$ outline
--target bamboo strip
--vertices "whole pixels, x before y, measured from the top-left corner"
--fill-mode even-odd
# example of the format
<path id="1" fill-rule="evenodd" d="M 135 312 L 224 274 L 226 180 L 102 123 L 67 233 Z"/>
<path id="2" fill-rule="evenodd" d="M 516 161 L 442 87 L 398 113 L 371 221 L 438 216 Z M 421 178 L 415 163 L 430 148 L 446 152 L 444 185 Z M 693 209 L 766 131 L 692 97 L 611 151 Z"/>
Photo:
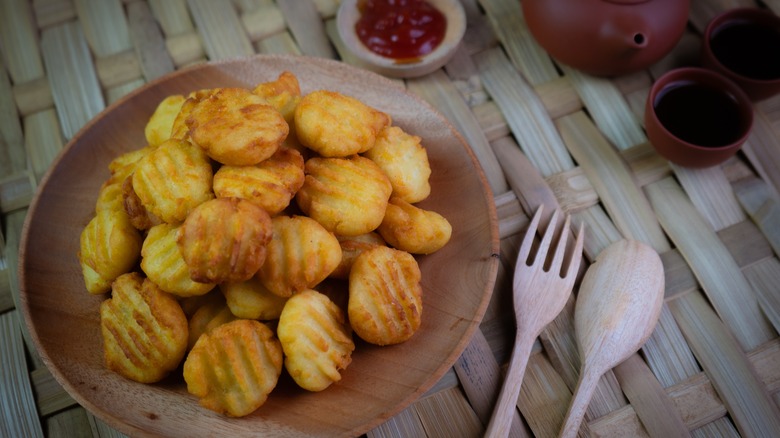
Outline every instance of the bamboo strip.
<path id="1" fill-rule="evenodd" d="M 687 198 L 678 184 L 671 177 L 645 187 L 650 201 L 662 226 L 685 258 L 715 309 L 745 349 L 752 349 L 775 336 L 771 327 L 761 313 L 755 294 L 734 260 L 725 247 Z"/>
<path id="2" fill-rule="evenodd" d="M 71 0 L 33 0 L 32 5 L 37 25 L 39 29 L 44 29 L 76 18 L 76 13 L 75 8 Z"/>
<path id="3" fill-rule="evenodd" d="M 112 55 L 95 59 L 95 69 L 102 88 L 109 89 L 135 80 L 142 77 L 142 73 L 138 58 L 134 50 L 130 49 L 117 53 Z"/>
<path id="4" fill-rule="evenodd" d="M 572 168 L 574 164 L 545 108 L 531 87 L 515 71 L 500 49 L 491 49 L 474 56 L 486 89 L 502 111 L 513 134 L 527 156 L 544 177 Z"/>
<path id="5" fill-rule="evenodd" d="M 4 178 L 0 179 L 0 212 L 5 213 L 27 207 L 32 199 L 36 185 L 33 177 L 29 171 L 22 171 L 10 175 Z"/>
<path id="6" fill-rule="evenodd" d="M 79 20 L 85 37 L 96 57 L 101 58 L 119 53 L 132 48 L 127 22 L 121 0 L 106 0 L 97 2 L 88 0 L 73 0 Z"/>
<path id="7" fill-rule="evenodd" d="M 44 75 L 44 71 L 37 39 L 37 32 L 28 2 L 24 0 L 3 0 L 0 4 L 0 40 L 2 44 L 4 60 L 13 83 L 18 84 L 37 79 Z"/>
<path id="8" fill-rule="evenodd" d="M 746 220 L 718 232 L 718 237 L 729 251 L 732 256 L 739 267 L 743 269 L 752 264 L 773 257 L 773 253 L 772 248 L 759 228 L 753 222 Z"/>
<path id="9" fill-rule="evenodd" d="M 28 377 L 24 351 L 19 329 L 20 322 L 17 310 L 14 310 L 0 314 L 0 365 L 0 385 L 3 389 L 0 393 L 0 409 L 4 414 L 4 421 L 0 423 L 0 435 L 11 437 L 43 437 L 43 432 L 38 418 L 30 383 Z"/>
<path id="10" fill-rule="evenodd" d="M 648 142 L 630 148 L 625 150 L 620 151 L 623 158 L 629 166 L 636 182 L 641 187 L 664 178 L 671 174 L 671 168 L 668 161 L 659 155 L 653 148 L 651 144 Z"/>
<path id="11" fill-rule="evenodd" d="M 74 406 L 77 403 L 71 397 L 54 378 L 47 368 L 39 368 L 30 373 L 38 411 L 40 416 L 47 416 L 55 412 Z"/>
<path id="12" fill-rule="evenodd" d="M 205 58 L 205 53 L 199 33 L 194 32 L 183 33 L 167 38 L 165 42 L 166 48 L 171 57 L 175 67 L 179 68 Z"/>
<path id="13" fill-rule="evenodd" d="M 518 406 L 535 437 L 556 436 L 561 428 L 572 393 L 543 354 L 531 354 L 526 370 L 518 401 Z"/>
<path id="14" fill-rule="evenodd" d="M 589 423 L 588 425 L 590 429 L 591 436 L 606 437 L 625 437 L 629 436 L 635 438 L 649 438 L 653 435 L 649 435 L 632 406 L 628 405 L 603 416 Z"/>
<path id="15" fill-rule="evenodd" d="M 504 117 L 497 105 L 494 101 L 490 100 L 470 108 L 477 120 L 487 140 L 491 142 L 510 135 L 511 133 Z"/>
<path id="16" fill-rule="evenodd" d="M 127 7 L 128 20 L 131 39 L 140 63 L 141 70 L 146 81 L 151 81 L 175 70 L 171 57 L 165 48 L 165 41 L 162 33 L 154 18 L 151 10 L 146 2 L 132 2 Z"/>
<path id="17" fill-rule="evenodd" d="M 106 100 L 108 104 L 110 104 L 116 101 L 125 95 L 134 90 L 145 84 L 144 78 L 140 78 L 118 85 L 106 90 Z"/>
<path id="18" fill-rule="evenodd" d="M 500 195 L 495 196 L 496 209 L 499 222 L 499 237 L 502 239 L 509 237 L 521 232 L 529 222 L 520 202 L 514 192 L 510 191 Z"/>
<path id="19" fill-rule="evenodd" d="M 776 254 L 780 254 L 780 205 L 771 187 L 763 181 L 755 178 L 747 178 L 740 181 L 733 186 L 736 195 L 740 203 L 752 220 L 758 227 L 764 235 Z"/>
<path id="20" fill-rule="evenodd" d="M 642 129 L 639 121 L 629 107 L 619 90 L 608 79 L 592 77 L 570 67 L 562 66 L 563 70 L 578 93 L 595 124 L 606 138 L 619 150 L 624 150 L 648 141 Z"/>
<path id="21" fill-rule="evenodd" d="M 667 388 L 683 381 L 700 372 L 699 366 L 692 352 L 688 346 L 679 327 L 665 304 L 662 308 L 661 314 L 657 325 L 650 337 L 641 350 L 647 364 L 662 387 Z"/>
<path id="22" fill-rule="evenodd" d="M 470 56 L 475 53 L 497 45 L 498 41 L 490 21 L 487 16 L 483 14 L 483 10 L 479 4 L 479 0 L 461 0 L 466 16 L 468 27 L 461 44 L 462 49 Z"/>
<path id="23" fill-rule="evenodd" d="M 238 9 L 241 13 L 245 13 L 253 11 L 273 4 L 275 0 L 233 0 L 233 3 Z"/>
<path id="24" fill-rule="evenodd" d="M 478 417 L 468 404 L 466 400 L 457 388 L 452 388 L 420 400 L 412 405 L 419 417 L 428 436 L 450 437 L 454 436 L 469 437 L 479 437 L 483 431 L 483 427 Z"/>
<path id="25" fill-rule="evenodd" d="M 73 22 L 47 29 L 42 33 L 41 46 L 45 64 L 47 71 L 58 73 L 53 75 L 48 75 L 55 105 L 58 109 L 58 114 L 64 137 L 69 139 L 85 124 L 103 109 L 105 105 L 89 50 L 83 34 L 77 23 Z"/>
<path id="26" fill-rule="evenodd" d="M 549 176 L 545 179 L 555 194 L 555 196 L 559 201 L 563 210 L 569 212 L 582 210 L 596 205 L 599 201 L 598 195 L 580 166 L 575 168 Z"/>
<path id="27" fill-rule="evenodd" d="M 14 172 L 24 170 L 26 167 L 23 133 L 17 109 L 14 102 L 10 81 L 0 58 L 0 178 L 1 178 Z"/>
<path id="28" fill-rule="evenodd" d="M 484 172 L 493 193 L 504 193 L 508 187 L 502 174 L 500 166 L 475 117 L 463 100 L 459 96 L 457 90 L 444 72 L 440 70 L 423 77 L 408 80 L 407 84 L 409 91 L 419 96 L 441 112 L 454 126 L 464 138 L 476 156 Z"/>
<path id="29" fill-rule="evenodd" d="M 458 378 L 453 368 L 450 368 L 430 389 L 423 394 L 420 398 L 424 398 L 432 395 L 440 391 L 453 388 L 457 388 L 459 384 Z"/>
<path id="30" fill-rule="evenodd" d="M 86 412 L 86 416 L 90 426 L 93 436 L 97 438 L 127 438 L 127 436 L 115 430 L 109 426 L 101 420 L 96 417 L 88 412 Z"/>
<path id="31" fill-rule="evenodd" d="M 755 350 L 749 353 L 748 357 L 755 368 L 762 381 L 770 394 L 780 392 L 780 367 L 776 366 L 780 357 L 780 337 L 767 343 Z"/>
<path id="32" fill-rule="evenodd" d="M 634 354 L 620 364 L 613 370 L 623 391 L 631 403 L 633 409 L 650 436 L 677 437 L 686 437 L 690 436 L 688 429 L 678 411 L 673 404 L 671 400 L 645 363 L 638 354 Z"/>
<path id="33" fill-rule="evenodd" d="M 340 0 L 312 0 L 312 3 L 315 5 L 316 9 L 323 20 L 334 18 L 338 10 L 340 4 Z"/>
<path id="34" fill-rule="evenodd" d="M 660 256 L 664 267 L 665 281 L 665 301 L 673 299 L 678 295 L 692 291 L 698 288 L 698 284 L 693 273 L 680 253 L 675 249 L 662 253 Z"/>
<path id="35" fill-rule="evenodd" d="M 690 169 L 670 164 L 679 182 L 698 211 L 708 222 L 712 229 L 717 231 L 747 219 L 739 205 L 727 179 L 719 167 L 713 167 L 701 169 Z"/>
<path id="36" fill-rule="evenodd" d="M 285 31 L 263 39 L 257 42 L 257 51 L 261 53 L 272 54 L 290 54 L 301 55 L 302 53 L 296 42 L 292 37 L 289 32 Z"/>
<path id="37" fill-rule="evenodd" d="M 48 79 L 46 76 L 37 79 L 13 86 L 13 96 L 20 116 L 24 117 L 33 113 L 51 108 L 53 108 L 54 104 Z"/>
<path id="38" fill-rule="evenodd" d="M 152 12 L 166 37 L 170 38 L 184 34 L 193 32 L 195 29 L 190 17 L 190 14 L 187 7 L 186 0 L 148 0 L 149 5 Z"/>
<path id="39" fill-rule="evenodd" d="M 88 437 L 99 436 L 93 431 L 89 421 L 87 412 L 81 407 L 77 406 L 57 413 L 46 418 L 45 420 L 47 432 L 53 436 L 81 436 Z"/>
<path id="40" fill-rule="evenodd" d="M 550 57 L 536 42 L 528 29 L 524 19 L 520 3 L 512 0 L 479 0 L 492 24 L 493 31 L 498 38 L 515 68 L 520 71 L 528 82 L 533 85 L 538 85 L 556 79 L 559 75 Z"/>
<path id="41" fill-rule="evenodd" d="M 688 428 L 694 430 L 723 417 L 728 413 L 710 380 L 705 373 L 701 372 L 671 387 L 667 391 Z"/>
<path id="42" fill-rule="evenodd" d="M 189 8 L 203 43 L 206 54 L 209 60 L 217 60 L 250 55 L 254 53 L 253 47 L 241 24 L 237 12 L 229 0 L 216 1 L 206 0 L 188 0 Z"/>
<path id="43" fill-rule="evenodd" d="M 422 423 L 413 406 L 406 409 L 386 422 L 368 432 L 367 435 L 368 438 L 384 438 L 407 437 L 425 437 L 427 436 Z"/>
<path id="44" fill-rule="evenodd" d="M 29 158 L 30 166 L 36 181 L 40 181 L 43 175 L 48 169 L 50 165 L 60 152 L 64 144 L 57 120 L 55 109 L 48 109 L 28 116 L 24 118 L 24 125 L 26 134 L 25 143 Z"/>
<path id="45" fill-rule="evenodd" d="M 775 194 L 780 193 L 780 140 L 777 134 L 777 130 L 773 128 L 769 118 L 761 111 L 754 111 L 754 122 L 750 136 L 748 140 L 742 149 L 743 152 L 761 178 L 769 184 L 773 186 Z"/>
<path id="46" fill-rule="evenodd" d="M 780 284 L 780 262 L 775 258 L 771 258 L 758 263 L 748 266 L 744 271 L 749 282 L 756 292 L 759 303 L 764 313 L 774 327 L 776 331 L 780 332 L 780 296 L 777 292 Z"/>
<path id="47" fill-rule="evenodd" d="M 534 86 L 534 89 L 542 103 L 546 108 L 550 118 L 555 119 L 575 112 L 583 108 L 583 103 L 569 78 L 564 76 Z"/>
<path id="48" fill-rule="evenodd" d="M 649 245 L 660 253 L 669 249 L 668 243 L 659 225 L 655 219 L 649 204 L 633 180 L 627 165 L 623 162 L 618 153 L 606 140 L 582 111 L 558 120 L 557 125 L 566 144 L 572 154 L 585 172 L 609 215 L 624 237 L 641 241 Z"/>
<path id="49" fill-rule="evenodd" d="M 589 260 L 594 260 L 597 254 L 613 242 L 622 238 L 620 233 L 611 221 L 600 204 L 586 209 L 573 213 L 573 224 L 579 227 L 581 223 L 585 225 L 588 233 L 584 243 L 584 252 Z"/>
<path id="50" fill-rule="evenodd" d="M 450 60 L 444 66 L 446 73 L 458 86 L 459 90 L 470 107 L 483 102 L 487 101 L 487 96 L 482 88 L 476 67 L 469 53 L 463 44 L 459 44 Z M 473 99 L 466 96 L 475 96 Z"/>
<path id="51" fill-rule="evenodd" d="M 770 398 L 749 361 L 729 330 L 712 310 L 700 293 L 691 293 L 671 302 L 670 307 L 696 356 L 723 400 L 737 428 L 743 436 L 770 436 L 780 429 L 780 411 Z"/>
<path id="52" fill-rule="evenodd" d="M 314 4 L 310 1 L 306 2 L 291 0 L 277 0 L 277 4 L 287 24 L 288 28 L 304 55 L 332 59 L 336 58 L 336 53 L 328 40 L 324 24 Z"/>
<path id="53" fill-rule="evenodd" d="M 251 41 L 255 42 L 274 34 L 284 31 L 286 27 L 286 23 L 280 9 L 274 4 L 255 9 L 251 11 L 245 12 L 241 15 L 241 22 Z"/>
<path id="54" fill-rule="evenodd" d="M 693 438 L 741 438 L 741 436 L 729 419 L 724 417 L 705 425 L 700 428 L 693 431 L 692 434 Z"/>
<path id="55" fill-rule="evenodd" d="M 330 20 L 325 23 L 325 30 L 328 37 L 335 48 L 341 61 L 352 65 L 360 67 L 364 65 L 364 61 L 361 60 L 347 48 L 339 33 L 338 26 L 336 20 Z"/>

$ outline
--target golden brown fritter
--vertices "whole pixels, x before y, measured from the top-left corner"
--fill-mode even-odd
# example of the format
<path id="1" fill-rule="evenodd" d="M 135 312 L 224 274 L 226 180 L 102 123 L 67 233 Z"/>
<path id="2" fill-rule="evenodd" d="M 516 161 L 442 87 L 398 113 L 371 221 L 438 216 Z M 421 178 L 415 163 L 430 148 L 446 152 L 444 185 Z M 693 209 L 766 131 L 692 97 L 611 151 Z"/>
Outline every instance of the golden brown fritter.
<path id="1" fill-rule="evenodd" d="M 283 211 L 290 203 L 293 197 L 303 184 L 304 180 L 304 161 L 302 155 L 296 150 L 280 147 L 273 156 L 254 166 L 223 166 L 214 174 L 213 188 L 217 197 L 235 197 L 245 199 L 264 209 L 273 216 Z"/>
<path id="2" fill-rule="evenodd" d="M 420 284 L 421 274 L 418 264 L 412 255 L 404 251 L 381 246 L 377 246 L 362 253 L 356 258 L 350 273 L 348 312 L 350 323 L 356 334 L 366 341 L 378 345 L 390 345 L 406 341 L 415 333 L 421 324 L 422 306 L 422 288 Z"/>
<path id="3" fill-rule="evenodd" d="M 215 328 L 221 325 L 238 319 L 230 310 L 223 296 L 217 289 L 206 295 L 204 300 L 193 313 L 189 320 L 188 345 L 188 350 L 192 349 L 200 336 L 211 331 Z"/>
<path id="4" fill-rule="evenodd" d="M 203 203 L 197 207 L 188 215 L 181 228 L 177 242 L 182 255 L 189 268 L 191 278 L 196 282 L 213 283 L 245 281 L 253 276 L 264 262 L 266 254 L 266 245 L 272 237 L 271 219 L 266 211 L 248 201 L 238 198 L 216 198 Z"/>
<path id="5" fill-rule="evenodd" d="M 219 326 L 200 337 L 185 360 L 183 372 L 188 391 L 199 398 L 202 406 L 211 410 L 233 417 L 240 417 L 248 415 L 263 405 L 276 385 L 282 369 L 283 355 L 280 343 L 270 328 L 259 321 L 240 319 Z"/>
<path id="6" fill-rule="evenodd" d="M 391 123 L 390 116 L 365 104 L 357 99 L 337 92 L 325 90 L 318 90 L 304 96 L 295 109 L 295 130 L 299 140 L 302 144 L 324 157 L 345 157 L 367 151 L 372 147 L 380 130 Z"/>
<path id="7" fill-rule="evenodd" d="M 342 259 L 340 264 L 331 274 L 331 278 L 344 279 L 348 279 L 351 268 L 355 258 L 364 251 L 379 245 L 386 246 L 386 243 L 378 233 L 374 232 L 368 233 L 356 236 L 343 236 L 337 235 L 342 251 Z"/>
<path id="8" fill-rule="evenodd" d="M 212 89 L 203 89 L 192 92 L 187 96 L 173 122 L 170 138 L 191 141 L 188 125 L 187 127 L 186 121 L 189 117 L 195 105 L 204 99 L 220 90 L 220 88 L 216 88 Z"/>
<path id="9" fill-rule="evenodd" d="M 177 244 L 177 240 L 180 226 L 168 224 L 160 224 L 149 230 L 141 251 L 142 256 L 141 267 L 144 273 L 162 289 L 167 292 L 182 297 L 187 297 L 203 295 L 207 293 L 215 287 L 214 283 L 195 282 L 191 278 L 189 268 L 184 259 Z"/>
<path id="10" fill-rule="evenodd" d="M 137 164 L 132 176 L 132 187 L 145 208 L 152 214 L 167 223 L 181 223 L 193 208 L 214 197 L 212 190 L 213 171 L 210 161 L 203 151 L 199 148 L 185 141 L 171 139 L 165 142 L 141 159 Z"/>
<path id="11" fill-rule="evenodd" d="M 381 169 L 370 159 L 358 155 L 347 158 L 310 158 L 305 165 L 305 183 L 296 195 L 296 201 L 303 212 L 324 226 L 328 230 L 340 235 L 353 236 L 367 233 L 376 229 L 382 221 L 392 189 L 390 182 Z"/>
<path id="12" fill-rule="evenodd" d="M 132 175 L 127 177 L 121 187 L 121 195 L 122 205 L 125 211 L 128 215 L 134 227 L 140 230 L 147 230 L 156 225 L 163 223 L 160 219 L 148 211 L 141 200 L 134 191 L 132 183 Z"/>
<path id="13" fill-rule="evenodd" d="M 224 88 L 196 103 L 185 121 L 192 141 L 205 150 L 209 157 L 223 164 L 238 166 L 255 165 L 270 157 L 284 141 L 289 131 L 289 126 L 277 109 L 265 102 L 263 98 L 245 89 L 237 88 Z"/>
<path id="14" fill-rule="evenodd" d="M 415 254 L 429 254 L 439 250 L 450 240 L 452 229 L 451 224 L 441 215 L 433 211 L 425 210 L 396 197 L 391 197 L 385 216 L 378 230 L 387 243 L 398 249 Z"/>
<path id="15" fill-rule="evenodd" d="M 393 126 L 385 128 L 380 132 L 373 148 L 363 154 L 376 163 L 388 177 L 393 187 L 393 196 L 403 199 L 410 203 L 416 203 L 428 197 L 431 190 L 429 179 L 431 172 L 426 150 L 421 144 L 421 137 L 405 133 L 401 128 Z"/>
<path id="16" fill-rule="evenodd" d="M 338 266 L 342 255 L 339 243 L 335 236 L 314 220 L 305 216 L 278 216 L 272 219 L 273 227 L 273 238 L 267 246 L 267 256 L 265 262 L 257 274 L 264 286 L 273 293 L 282 297 L 288 297 L 297 292 L 313 287 L 326 278 Z"/>
<path id="17" fill-rule="evenodd" d="M 141 253 L 143 238 L 139 232 L 133 227 L 127 214 L 122 210 L 109 208 L 98 211 L 83 230 L 80 236 L 80 249 L 78 255 L 86 288 L 89 293 L 96 294 L 101 294 L 109 291 L 112 283 L 117 277 L 130 271 L 136 263 Z"/>
<path id="18" fill-rule="evenodd" d="M 278 319 L 288 298 L 278 296 L 269 291 L 256 276 L 246 281 L 240 282 L 230 282 L 222 283 L 219 287 L 224 295 L 231 312 L 239 318 L 263 320 L 271 320 Z"/>
<path id="19" fill-rule="evenodd" d="M 163 99 L 158 105 L 145 127 L 145 135 L 147 142 L 150 146 L 157 146 L 171 137 L 174 122 L 185 100 L 184 95 L 171 95 Z"/>
<path id="20" fill-rule="evenodd" d="M 117 278 L 112 287 L 112 296 L 100 305 L 100 317 L 106 367 L 129 379 L 143 383 L 157 382 L 178 366 L 184 356 L 187 345 L 187 320 L 178 302 L 160 289 L 150 279 L 144 279 L 139 273 L 128 273 Z"/>
<path id="21" fill-rule="evenodd" d="M 297 77 L 291 72 L 285 71 L 280 74 L 276 80 L 259 84 L 254 88 L 253 93 L 263 98 L 269 104 L 279 111 L 290 126 L 293 125 L 295 109 L 302 98 L 300 87 Z"/>
<path id="22" fill-rule="evenodd" d="M 333 383 L 341 380 L 341 373 L 351 362 L 351 354 L 355 347 L 345 321 L 345 317 L 341 309 L 325 295 L 313 290 L 306 290 L 292 296 L 285 305 L 279 320 L 277 331 L 285 356 L 285 368 L 299 386 L 310 391 L 322 391 Z"/>

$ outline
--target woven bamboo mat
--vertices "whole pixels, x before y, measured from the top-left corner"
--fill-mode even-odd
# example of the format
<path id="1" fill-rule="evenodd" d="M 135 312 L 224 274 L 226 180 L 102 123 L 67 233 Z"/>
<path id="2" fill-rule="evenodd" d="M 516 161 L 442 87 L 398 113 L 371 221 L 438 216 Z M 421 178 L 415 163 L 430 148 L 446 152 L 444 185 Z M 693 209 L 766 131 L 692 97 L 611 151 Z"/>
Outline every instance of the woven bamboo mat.
<path id="1" fill-rule="evenodd" d="M 580 436 L 634 436 L 761 437 L 780 436 L 780 183 L 780 97 L 757 104 L 755 130 L 741 154 L 719 167 L 695 171 L 668 164 L 651 150 L 641 124 L 644 101 L 653 79 L 672 67 L 698 63 L 699 38 L 708 20 L 720 10 L 740 6 L 758 6 L 780 11 L 779 0 L 692 0 L 689 30 L 672 53 L 647 71 L 612 79 L 597 79 L 554 63 L 530 38 L 517 0 L 463 0 L 470 25 L 460 51 L 445 68 L 422 78 L 406 81 L 406 86 L 438 108 L 463 134 L 479 158 L 493 192 L 500 219 L 501 265 L 493 298 L 479 330 L 457 363 L 431 391 L 403 412 L 367 435 L 374 437 L 464 437 L 481 435 L 489 418 L 512 343 L 511 270 L 533 204 L 558 205 L 587 227 L 586 260 L 591 260 L 610 243 L 622 237 L 643 240 L 661 253 L 666 275 L 666 300 L 658 327 L 642 350 L 601 378 Z M 61 389 L 37 356 L 16 310 L 19 236 L 26 209 L 46 168 L 71 136 L 110 102 L 152 79 L 194 63 L 258 53 L 289 53 L 346 60 L 333 22 L 339 0 L 1 0 L 0 5 L 0 207 L 3 222 L 0 243 L 0 437 L 119 435 L 78 405 Z M 576 383 L 580 363 L 572 330 L 573 298 L 560 316 L 543 332 L 530 359 L 511 436 L 555 436 Z"/>

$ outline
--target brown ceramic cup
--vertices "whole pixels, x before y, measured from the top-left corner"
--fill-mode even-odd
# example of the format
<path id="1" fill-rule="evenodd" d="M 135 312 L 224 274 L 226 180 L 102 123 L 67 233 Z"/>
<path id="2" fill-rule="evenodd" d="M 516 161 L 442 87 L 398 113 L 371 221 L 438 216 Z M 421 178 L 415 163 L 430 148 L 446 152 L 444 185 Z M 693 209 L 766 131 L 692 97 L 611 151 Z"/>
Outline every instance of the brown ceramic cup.
<path id="1" fill-rule="evenodd" d="M 645 109 L 644 119 L 647 135 L 652 145 L 660 155 L 672 162 L 685 167 L 710 167 L 721 163 L 736 154 L 750 134 L 753 121 L 753 108 L 750 100 L 740 87 L 725 77 L 711 70 L 693 67 L 671 70 L 656 80 L 649 93 Z"/>
<path id="2" fill-rule="evenodd" d="M 705 30 L 702 47 L 702 66 L 718 71 L 736 83 L 755 101 L 766 99 L 780 92 L 780 18 L 769 10 L 756 8 L 738 8 L 727 10 L 713 18 L 708 24 Z"/>

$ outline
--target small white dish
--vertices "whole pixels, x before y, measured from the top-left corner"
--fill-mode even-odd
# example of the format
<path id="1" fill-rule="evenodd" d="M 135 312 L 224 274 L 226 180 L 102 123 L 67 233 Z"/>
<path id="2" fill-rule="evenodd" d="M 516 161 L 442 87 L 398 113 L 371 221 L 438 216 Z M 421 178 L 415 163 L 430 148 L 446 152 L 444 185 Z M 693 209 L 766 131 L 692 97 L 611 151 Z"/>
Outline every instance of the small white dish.
<path id="1" fill-rule="evenodd" d="M 339 34 L 345 46 L 354 57 L 348 61 L 361 67 L 390 77 L 405 78 L 417 77 L 433 72 L 448 62 L 456 51 L 463 37 L 466 27 L 466 18 L 464 10 L 459 0 L 426 0 L 443 13 L 447 21 L 447 27 L 445 35 L 441 43 L 431 52 L 412 62 L 406 60 L 402 61 L 376 54 L 362 43 L 355 30 L 355 26 L 361 16 L 358 6 L 359 0 L 342 0 L 337 15 L 337 26 Z"/>

